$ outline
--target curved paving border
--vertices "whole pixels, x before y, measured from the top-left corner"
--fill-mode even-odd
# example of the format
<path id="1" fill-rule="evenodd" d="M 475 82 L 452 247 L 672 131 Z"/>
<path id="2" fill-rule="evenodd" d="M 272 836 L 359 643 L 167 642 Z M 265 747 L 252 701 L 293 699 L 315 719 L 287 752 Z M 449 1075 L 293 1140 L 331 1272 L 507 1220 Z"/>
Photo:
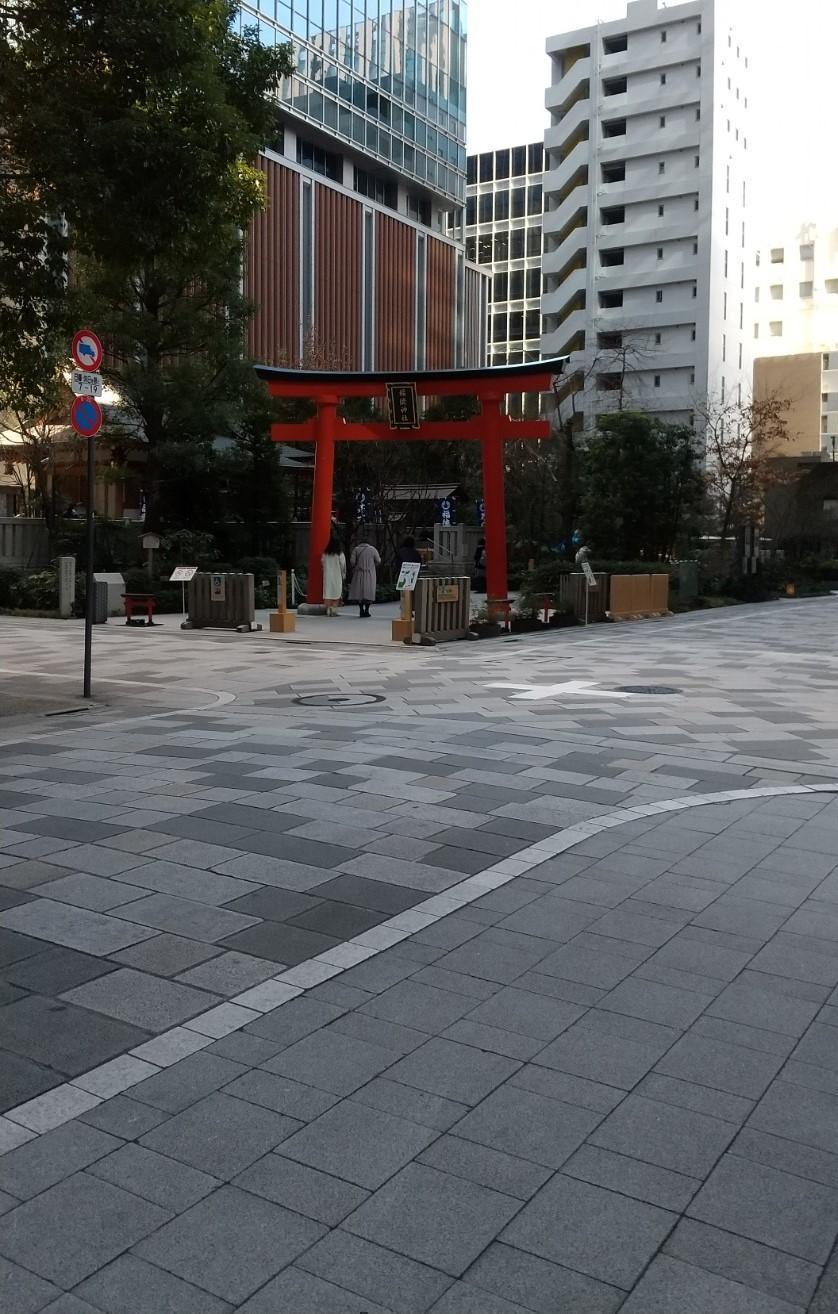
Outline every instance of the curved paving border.
<path id="1" fill-rule="evenodd" d="M 151 1039 L 133 1050 L 0 1115 L 0 1155 L 64 1123 L 240 1028 L 327 980 L 372 957 L 602 831 L 643 818 L 710 805 L 777 796 L 838 793 L 838 785 L 816 784 L 755 787 L 679 798 L 621 809 L 571 826 L 505 859 L 344 943 L 275 976 L 204 1013 Z"/>

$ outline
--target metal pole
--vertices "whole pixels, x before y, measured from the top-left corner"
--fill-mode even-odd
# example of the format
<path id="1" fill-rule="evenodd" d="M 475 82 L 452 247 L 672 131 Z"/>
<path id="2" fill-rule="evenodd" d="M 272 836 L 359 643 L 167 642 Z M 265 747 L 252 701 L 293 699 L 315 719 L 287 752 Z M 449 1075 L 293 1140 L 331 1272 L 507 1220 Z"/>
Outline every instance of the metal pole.
<path id="1" fill-rule="evenodd" d="M 590 588 L 590 584 L 586 576 L 586 596 L 585 619 L 585 625 L 589 625 L 589 608 Z"/>
<path id="2" fill-rule="evenodd" d="M 94 610 L 95 497 L 95 437 L 91 436 L 88 440 L 87 489 L 87 539 L 86 584 L 83 697 L 92 698 L 91 681 L 92 655 L 92 633 Z"/>

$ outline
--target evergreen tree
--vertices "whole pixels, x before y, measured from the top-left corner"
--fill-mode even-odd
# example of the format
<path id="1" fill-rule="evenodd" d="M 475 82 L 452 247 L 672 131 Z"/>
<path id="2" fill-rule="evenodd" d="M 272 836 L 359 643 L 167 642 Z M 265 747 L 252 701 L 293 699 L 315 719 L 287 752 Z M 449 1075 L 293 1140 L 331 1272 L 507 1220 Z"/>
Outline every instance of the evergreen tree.
<path id="1" fill-rule="evenodd" d="M 70 285 L 50 302 L 51 322 L 90 323 L 108 343 L 110 375 L 122 404 L 114 410 L 121 441 L 132 440 L 145 447 L 146 522 L 158 529 L 163 515 L 178 516 L 163 489 L 179 447 L 190 444 L 192 464 L 212 461 L 212 441 L 232 429 L 252 380 L 242 349 L 249 310 L 241 294 L 243 232 L 264 200 L 261 174 L 253 161 L 274 127 L 276 110 L 271 98 L 280 77 L 291 72 L 291 47 L 263 47 L 254 28 L 241 30 L 236 0 L 87 0 L 0 0 L 0 165 L 28 203 L 54 267 L 41 216 L 60 217 L 69 232 Z M 9 286 L 0 285 L 0 304 L 9 292 L 25 304 L 37 298 L 40 259 L 29 259 Z M 0 251 L 9 249 L 8 195 L 0 216 Z"/>

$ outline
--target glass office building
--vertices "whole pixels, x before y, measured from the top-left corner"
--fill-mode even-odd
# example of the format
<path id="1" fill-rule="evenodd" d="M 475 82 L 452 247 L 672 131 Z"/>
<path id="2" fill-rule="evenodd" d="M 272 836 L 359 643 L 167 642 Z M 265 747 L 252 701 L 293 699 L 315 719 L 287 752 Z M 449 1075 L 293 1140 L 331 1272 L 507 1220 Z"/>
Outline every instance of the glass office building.
<path id="1" fill-rule="evenodd" d="M 387 181 L 391 171 L 416 184 L 415 217 L 421 221 L 421 197 L 426 190 L 444 199 L 450 206 L 463 204 L 465 190 L 466 52 L 466 0 L 248 0 L 242 6 L 241 23 L 258 27 L 263 43 L 293 42 L 296 72 L 282 87 L 280 98 L 292 117 L 367 158 L 374 172 L 357 190 L 372 189 L 374 199 L 387 203 Z M 376 180 L 375 166 L 381 166 Z"/>

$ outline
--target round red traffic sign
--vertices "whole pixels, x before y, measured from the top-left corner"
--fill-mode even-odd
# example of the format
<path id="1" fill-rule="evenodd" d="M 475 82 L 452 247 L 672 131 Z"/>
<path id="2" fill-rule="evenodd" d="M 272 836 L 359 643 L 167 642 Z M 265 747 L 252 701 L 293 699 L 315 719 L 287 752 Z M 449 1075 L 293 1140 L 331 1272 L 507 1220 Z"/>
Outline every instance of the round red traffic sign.
<path id="1" fill-rule="evenodd" d="M 71 423 L 74 430 L 83 437 L 89 438 L 95 436 L 102 427 L 103 416 L 101 408 L 95 399 L 87 396 L 76 396 L 72 404 L 71 411 Z"/>
<path id="2" fill-rule="evenodd" d="M 75 364 L 84 371 L 93 372 L 98 370 L 102 363 L 103 357 L 103 348 L 100 339 L 92 330 L 82 329 L 75 333 L 72 342 L 72 354 Z"/>

